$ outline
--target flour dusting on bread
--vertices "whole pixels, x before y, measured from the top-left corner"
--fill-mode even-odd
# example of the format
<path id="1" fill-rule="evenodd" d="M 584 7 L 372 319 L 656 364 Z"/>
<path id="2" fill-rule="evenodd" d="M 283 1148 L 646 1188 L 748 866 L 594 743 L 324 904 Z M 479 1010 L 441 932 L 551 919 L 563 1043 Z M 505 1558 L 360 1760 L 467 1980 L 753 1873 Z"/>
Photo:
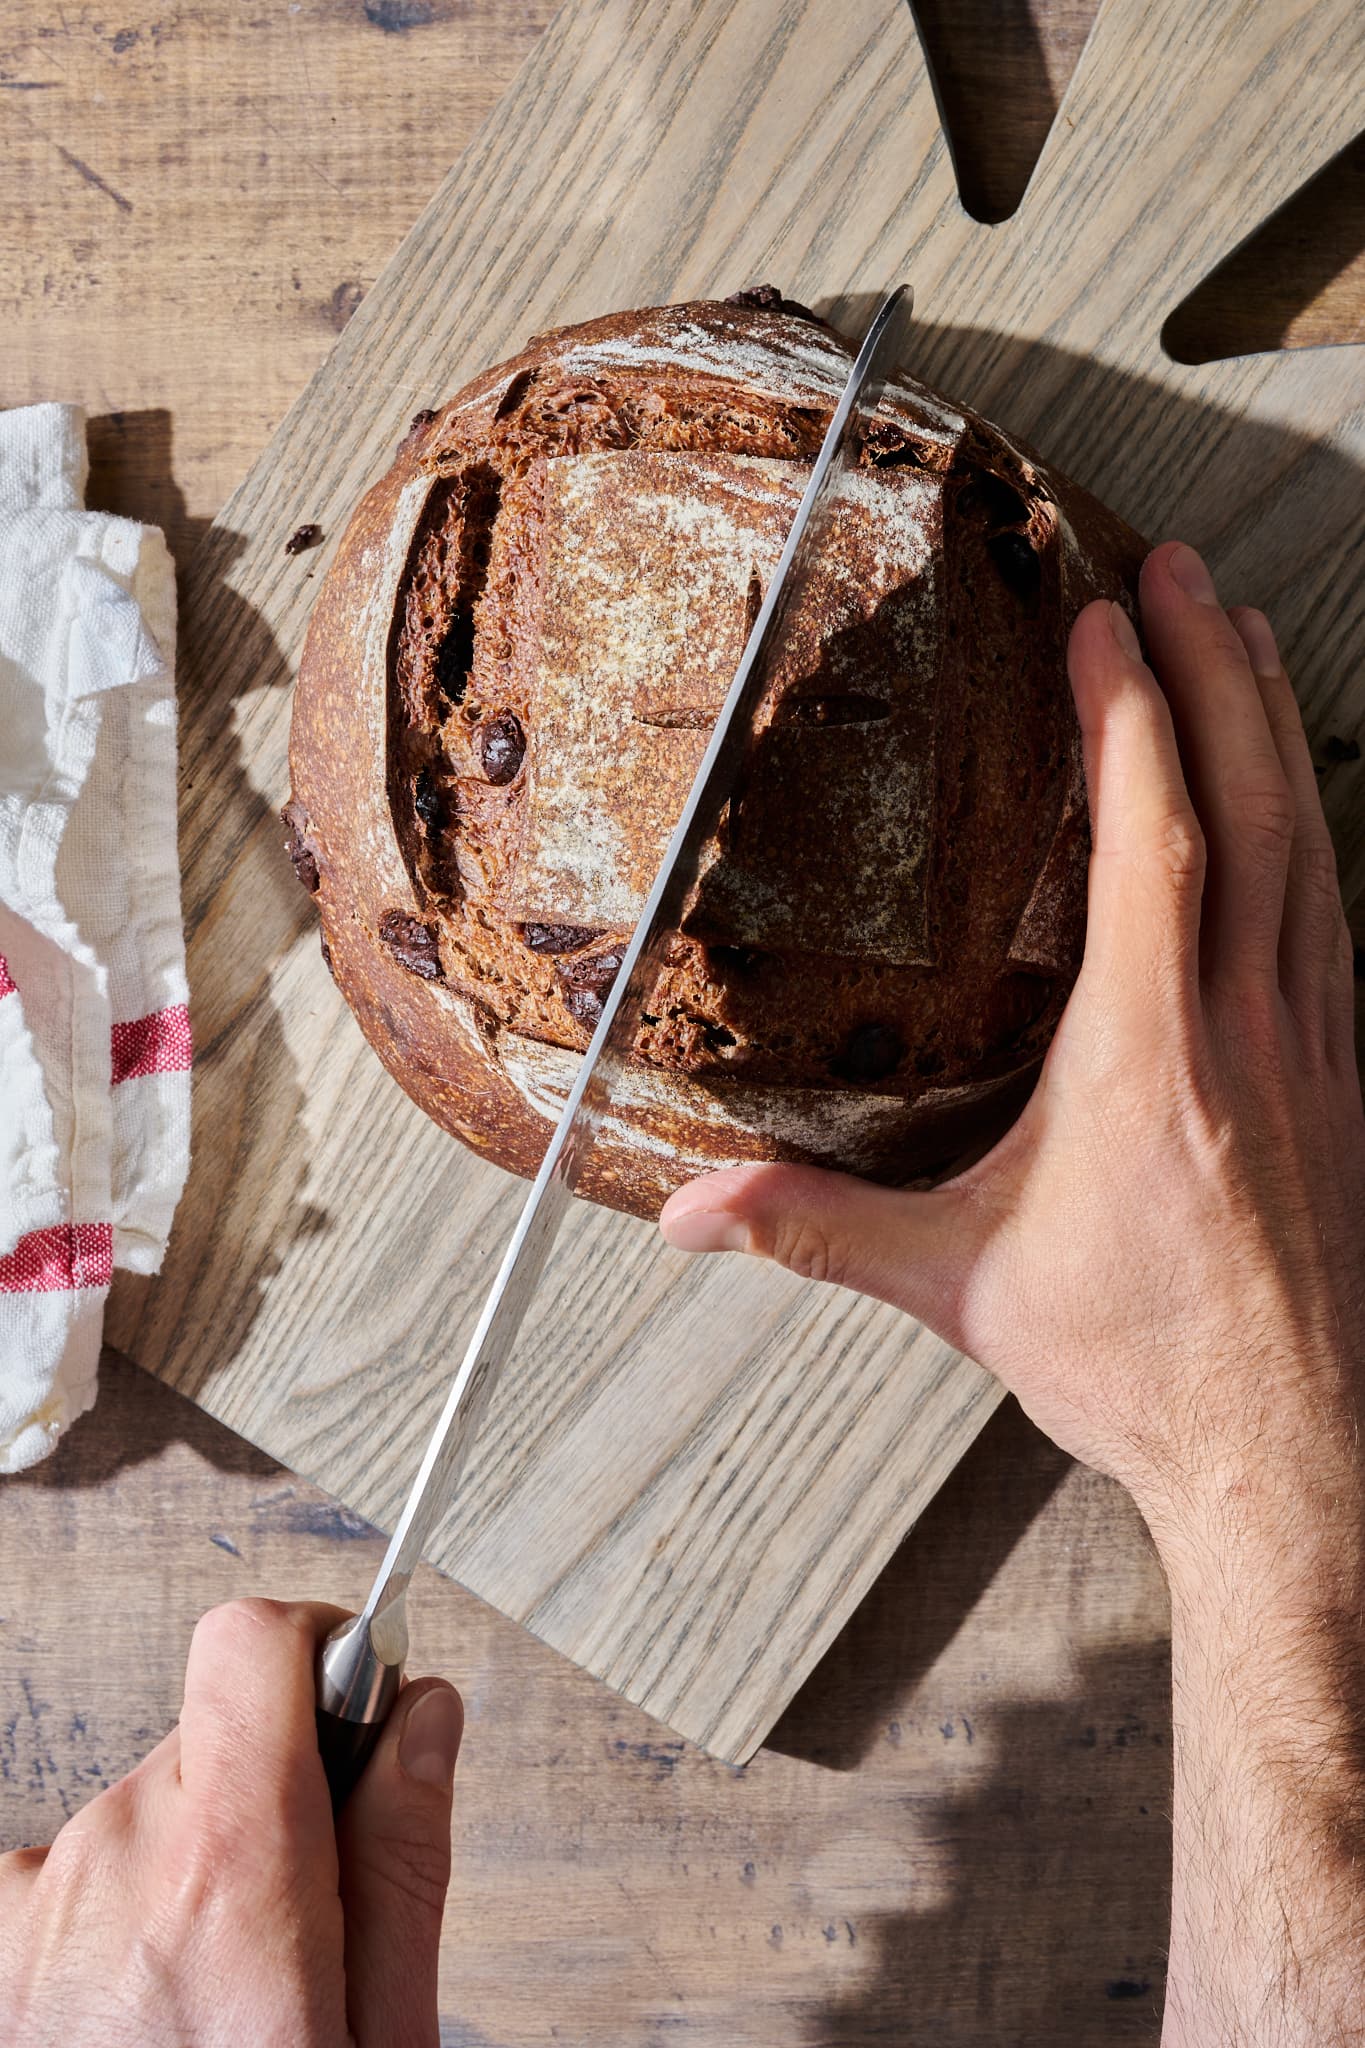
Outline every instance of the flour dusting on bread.
<path id="1" fill-rule="evenodd" d="M 335 978 L 385 1062 L 424 1108 L 495 1161 L 528 1173 L 591 1031 L 763 597 L 853 355 L 844 337 L 767 289 L 742 298 L 619 314 L 540 336 L 418 423 L 357 513 L 316 606 L 294 711 L 292 833 L 303 835 Z M 1079 739 L 1065 676 L 1064 641 L 1077 609 L 1093 595 L 1131 600 L 1143 545 L 1122 521 L 996 429 L 900 372 L 889 379 L 838 503 L 819 567 L 788 621 L 739 780 L 638 1031 L 628 1076 L 584 1191 L 646 1214 L 688 1173 L 745 1158 L 809 1158 L 896 1180 L 930 1175 L 1001 1126 L 1029 1089 L 1081 957 L 1088 843 Z"/>

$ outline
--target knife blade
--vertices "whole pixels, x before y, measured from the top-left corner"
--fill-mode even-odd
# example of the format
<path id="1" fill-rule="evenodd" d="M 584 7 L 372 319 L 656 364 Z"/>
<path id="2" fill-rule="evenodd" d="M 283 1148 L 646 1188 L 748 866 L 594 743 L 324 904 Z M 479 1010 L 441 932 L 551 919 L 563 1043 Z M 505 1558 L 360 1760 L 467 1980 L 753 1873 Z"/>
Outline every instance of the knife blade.
<path id="1" fill-rule="evenodd" d="M 597 1140 L 673 934 L 699 878 L 701 858 L 735 786 L 776 653 L 822 549 L 843 477 L 859 460 L 861 427 L 875 409 L 913 301 L 908 286 L 889 291 L 874 316 L 832 416 L 777 565 L 663 859 L 459 1367 L 363 1610 L 334 1629 L 319 1650 L 316 1668 L 318 1741 L 336 1810 L 360 1774 L 399 1688 L 408 1646 L 405 1593 L 432 1527 L 451 1501 L 500 1372 L 507 1362 L 564 1215 Z"/>

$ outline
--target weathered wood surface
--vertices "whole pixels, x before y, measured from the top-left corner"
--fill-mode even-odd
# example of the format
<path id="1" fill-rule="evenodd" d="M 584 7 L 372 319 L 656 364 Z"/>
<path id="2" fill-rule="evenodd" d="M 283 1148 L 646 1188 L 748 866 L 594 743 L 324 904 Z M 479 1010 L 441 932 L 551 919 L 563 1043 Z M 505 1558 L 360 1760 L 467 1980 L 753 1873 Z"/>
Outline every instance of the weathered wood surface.
<path id="1" fill-rule="evenodd" d="M 1189 370 L 1162 353 L 1161 321 L 1240 241 L 1346 143 L 1359 116 L 1362 15 L 1348 0 L 1204 7 L 1112 0 L 1099 13 L 1018 214 L 996 229 L 971 221 L 959 204 L 929 82 L 904 0 L 853 0 L 835 13 L 811 0 L 576 0 L 551 26 L 496 115 L 439 191 L 196 557 L 187 592 L 182 842 L 196 1028 L 199 1149 L 163 1278 L 117 1292 L 110 1332 L 130 1353 L 249 1437 L 385 1525 L 391 1521 L 519 1190 L 431 1130 L 377 1071 L 319 967 L 309 914 L 280 858 L 274 810 L 286 788 L 287 686 L 326 551 L 288 558 L 281 543 L 301 520 L 317 521 L 330 542 L 412 413 L 538 326 L 622 304 L 720 290 L 761 275 L 856 318 L 873 287 L 908 273 L 920 292 L 915 364 L 1033 440 L 1145 528 L 1183 531 L 1209 551 L 1230 595 L 1261 597 L 1276 614 L 1316 737 L 1360 722 L 1360 592 L 1347 573 L 1361 534 L 1357 355 L 1321 350 Z M 669 1724 L 730 1759 L 748 1755 L 991 1409 L 994 1387 L 889 1312 L 724 1261 L 690 1272 L 633 1223 L 587 1211 L 575 1217 L 518 1368 L 500 1392 L 461 1500 L 430 1548 L 437 1563 Z M 1351 896 L 1365 883 L 1365 813 L 1354 763 L 1324 777 Z"/>
<path id="2" fill-rule="evenodd" d="M 449 2048 L 797 2048 L 912 2048 L 1090 2048 L 1155 2039 L 1167 1926 L 1170 1740 L 1165 1600 L 1159 1572 L 1124 1496 L 1047 1448 L 1010 1405 L 995 1418 L 756 1759 L 742 1772 L 710 1760 L 429 1569 L 413 1587 L 416 1665 L 457 1675 L 468 1706 L 441 1980 L 442 2039 Z M 380 1540 L 333 1503 L 110 1354 L 99 1404 L 48 1465 L 0 1490 L 0 1544 L 6 1561 L 0 1644 L 0 1848 L 51 1836 L 67 1814 L 153 1744 L 177 1712 L 184 1648 L 204 1606 L 244 1591 L 354 1602 L 380 1555 Z"/>
<path id="3" fill-rule="evenodd" d="M 660 1739 L 657 1727 L 450 1582 L 425 1571 L 414 1595 L 416 1663 L 460 1678 L 471 1703 L 441 2001 L 450 2048 L 514 2048 L 546 2041 L 641 2048 L 673 2034 L 714 2047 L 933 2041 L 945 2048 L 1081 2048 L 1156 2037 L 1168 1859 L 1165 1605 L 1144 1539 L 1121 1497 L 1058 1459 L 1007 1407 L 987 1428 L 779 1725 L 778 1741 L 740 1776 Z M 194 539 L 335 337 L 327 306 L 340 285 L 367 283 L 530 40 L 536 11 L 501 0 L 437 10 L 406 34 L 367 23 L 360 6 L 316 5 L 254 17 L 248 60 L 240 9 L 224 0 L 178 6 L 170 36 L 143 0 L 118 16 L 67 4 L 59 34 L 40 39 L 28 4 L 0 0 L 0 135 L 10 182 L 0 403 L 81 396 L 94 412 L 100 502 L 167 525 L 183 565 Z M 376 1550 L 333 1505 L 111 1354 L 99 1406 L 46 1469 L 0 1489 L 0 1846 L 49 1838 L 64 1816 L 143 1754 L 175 1711 L 184 1646 L 202 1606 L 241 1590 L 355 1600 Z M 1365 309 L 1350 212 L 1329 209 L 1219 310 L 1272 340 L 1340 337 Z M 970 74 L 965 107 L 1013 176 L 1042 125 L 1035 65 L 998 28 L 1024 33 L 1016 10 L 985 0 L 1000 61 Z M 275 136 L 220 99 L 236 54 L 258 106 L 268 92 Z M 128 181 L 129 214 L 64 163 L 57 145 Z M 1052 24 L 1070 0 L 1036 0 L 1030 12 L 1053 71 Z M 409 110 L 415 132 L 443 138 L 418 164 L 392 120 Z M 347 197 L 321 221 L 313 156 Z M 194 349 L 225 296 L 232 332 Z M 216 254 L 211 282 L 181 275 L 197 248 Z M 980 9 L 943 0 L 940 14 L 979 31 Z M 1288 330 L 1263 324 L 1273 286 L 1287 312 Z M 176 321 L 152 317 L 182 292 Z"/>
<path id="4" fill-rule="evenodd" d="M 556 0 L 271 0 L 252 7 L 227 0 L 135 0 L 110 8 L 91 0 L 0 0 L 0 136 L 5 172 L 4 262 L 0 265 L 0 405 L 78 396 L 90 413 L 95 502 L 163 526 L 180 566 L 336 338 L 451 162 L 479 129 L 555 10 Z"/>

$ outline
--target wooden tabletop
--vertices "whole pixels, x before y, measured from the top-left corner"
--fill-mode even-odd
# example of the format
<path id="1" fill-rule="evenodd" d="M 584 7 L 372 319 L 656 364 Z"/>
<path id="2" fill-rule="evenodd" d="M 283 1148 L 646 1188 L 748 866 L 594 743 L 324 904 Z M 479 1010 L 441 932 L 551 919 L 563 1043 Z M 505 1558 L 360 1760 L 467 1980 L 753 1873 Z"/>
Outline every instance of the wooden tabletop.
<path id="1" fill-rule="evenodd" d="M 941 2048 L 1071 2048 L 1156 2038 L 1167 1913 L 1169 1758 L 1167 1617 L 1160 1574 L 1126 1498 L 1054 1452 L 1008 1403 L 933 1505 L 754 1763 L 739 1773 L 697 1755 L 449 1582 L 422 1573 L 413 1600 L 416 1669 L 442 1669 L 462 1685 L 468 1713 L 442 1974 L 443 2041 L 474 2048 L 553 2042 L 623 2048 L 930 2042 Z M 0 3 L 0 119 L 9 202 L 0 405 L 74 397 L 91 412 L 92 501 L 165 525 L 181 563 L 550 17 L 548 0 L 194 0 L 170 10 Z M 189 1630 L 206 1604 L 247 1591 L 357 1602 L 381 1551 L 373 1531 L 110 1353 L 98 1405 L 47 1464 L 0 1490 L 0 1846 L 49 1839 L 66 1815 L 146 1752 L 174 1717 Z M 920 0 L 972 210 L 994 218 L 1016 198 L 1093 9 L 1077 0 L 1011 6 Z M 1365 298 L 1359 150 L 1194 302 L 1170 345 L 1182 354 L 1359 337 Z"/>

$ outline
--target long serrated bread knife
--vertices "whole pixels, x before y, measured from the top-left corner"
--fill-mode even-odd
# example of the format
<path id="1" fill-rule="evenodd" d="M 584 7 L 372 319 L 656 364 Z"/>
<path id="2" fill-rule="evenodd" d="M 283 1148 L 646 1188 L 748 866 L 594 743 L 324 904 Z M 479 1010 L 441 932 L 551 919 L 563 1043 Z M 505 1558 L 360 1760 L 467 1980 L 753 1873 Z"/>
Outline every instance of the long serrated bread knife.
<path id="1" fill-rule="evenodd" d="M 408 1647 L 405 1594 L 431 1529 L 450 1504 L 495 1384 L 509 1357 L 552 1246 L 631 1052 L 671 935 L 678 927 L 699 876 L 701 858 L 733 791 L 788 621 L 824 545 L 842 479 L 859 461 L 865 424 L 880 400 L 913 299 L 904 285 L 886 295 L 868 330 L 829 424 L 784 547 L 672 837 L 458 1370 L 363 1610 L 331 1632 L 319 1650 L 316 1675 L 318 1740 L 336 1810 L 361 1773 L 398 1691 Z"/>

